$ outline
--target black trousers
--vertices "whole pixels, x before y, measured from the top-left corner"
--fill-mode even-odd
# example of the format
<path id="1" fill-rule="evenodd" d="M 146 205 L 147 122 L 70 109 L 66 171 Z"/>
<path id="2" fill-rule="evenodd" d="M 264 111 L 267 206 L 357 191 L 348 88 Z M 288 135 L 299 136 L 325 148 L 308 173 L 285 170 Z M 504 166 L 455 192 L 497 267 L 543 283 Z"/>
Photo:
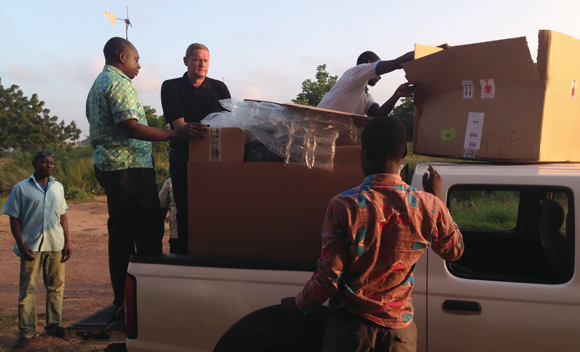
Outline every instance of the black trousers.
<path id="1" fill-rule="evenodd" d="M 414 320 L 407 327 L 399 329 L 392 329 L 378 325 L 373 322 L 355 314 L 343 308 L 331 312 L 328 320 L 323 342 L 322 352 L 416 352 L 417 346 L 417 329 Z"/>
<path id="2" fill-rule="evenodd" d="M 109 214 L 108 225 L 109 238 L 108 245 L 110 277 L 114 293 L 114 304 L 118 306 L 124 302 L 124 291 L 128 265 L 130 256 L 136 253 L 140 255 L 162 254 L 162 240 L 164 232 L 164 218 L 167 210 L 161 208 L 155 178 L 155 170 L 151 168 L 138 168 L 110 171 L 102 171 L 95 166 L 95 175 L 99 183 L 105 189 Z"/>
<path id="3" fill-rule="evenodd" d="M 179 249 L 181 254 L 188 254 L 188 240 L 189 236 L 188 223 L 188 186 L 187 188 L 188 174 L 187 166 L 188 160 L 188 155 L 187 151 L 180 151 L 173 149 L 169 149 L 170 174 L 172 183 L 174 199 L 176 206 L 177 213 L 176 214 Z"/>

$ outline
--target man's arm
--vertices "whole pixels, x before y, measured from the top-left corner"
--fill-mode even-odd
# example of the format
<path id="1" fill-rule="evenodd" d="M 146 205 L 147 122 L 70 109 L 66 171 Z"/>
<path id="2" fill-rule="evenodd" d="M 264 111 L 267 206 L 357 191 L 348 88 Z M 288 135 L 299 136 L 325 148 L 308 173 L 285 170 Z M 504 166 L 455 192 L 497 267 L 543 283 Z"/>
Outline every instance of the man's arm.
<path id="1" fill-rule="evenodd" d="M 402 68 L 402 64 L 414 59 L 414 51 L 411 51 L 395 59 L 382 61 L 378 70 L 379 74 L 382 75 Z"/>
<path id="2" fill-rule="evenodd" d="M 430 193 L 437 197 L 444 202 L 442 195 L 442 178 L 434 168 L 430 164 L 428 168 L 428 173 L 424 173 L 422 180 L 423 190 L 428 193 Z"/>
<path id="3" fill-rule="evenodd" d="M 405 84 L 400 85 L 391 98 L 380 107 L 376 105 L 370 108 L 368 112 L 367 111 L 367 116 L 371 117 L 388 116 L 391 112 L 400 98 L 404 97 L 408 97 L 412 96 L 415 89 L 416 88 L 408 83 L 403 83 Z"/>
<path id="4" fill-rule="evenodd" d="M 71 256 L 72 250 L 70 242 L 69 234 L 68 221 L 66 214 L 64 214 L 60 216 L 60 222 L 63 229 L 63 230 L 65 241 L 64 247 L 62 251 L 63 255 L 61 261 L 63 263 L 69 260 Z"/>
<path id="5" fill-rule="evenodd" d="M 414 51 L 411 51 L 395 59 L 386 61 L 382 61 L 378 71 L 379 71 L 380 75 L 388 73 L 398 69 L 402 69 L 402 64 L 414 60 Z M 447 49 L 450 47 L 447 43 L 437 46 L 443 49 Z"/>
<path id="6" fill-rule="evenodd" d="M 178 130 L 160 129 L 144 125 L 138 123 L 136 119 L 130 119 L 118 123 L 117 125 L 121 130 L 125 137 L 135 139 L 150 141 L 163 141 L 179 139 L 186 139 L 190 136 L 197 138 L 205 137 L 207 133 L 207 127 L 199 124 L 184 124 L 184 126 Z"/>
<path id="7" fill-rule="evenodd" d="M 425 192 L 430 193 L 438 198 L 439 209 L 436 209 L 437 213 L 436 224 L 436 230 L 431 234 L 432 246 L 433 250 L 442 258 L 449 261 L 456 261 L 463 255 L 464 248 L 462 235 L 457 226 L 452 219 L 448 209 L 442 197 L 442 178 L 430 164 L 429 167 L 429 176 L 426 172 L 423 176 L 423 188 Z"/>
<path id="8" fill-rule="evenodd" d="M 16 218 L 17 217 L 10 216 L 10 226 L 12 234 L 15 240 L 22 257 L 23 256 L 27 261 L 34 261 L 35 259 L 34 255 L 35 255 L 34 251 L 22 241 L 22 230 L 21 223 L 20 219 Z"/>

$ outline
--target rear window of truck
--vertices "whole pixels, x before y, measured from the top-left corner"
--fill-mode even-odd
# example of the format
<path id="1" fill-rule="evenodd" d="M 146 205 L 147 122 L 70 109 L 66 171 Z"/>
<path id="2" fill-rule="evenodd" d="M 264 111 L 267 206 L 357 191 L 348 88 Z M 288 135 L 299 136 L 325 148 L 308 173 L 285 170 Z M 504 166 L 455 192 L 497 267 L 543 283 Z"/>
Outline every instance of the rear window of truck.
<path id="1" fill-rule="evenodd" d="M 457 185 L 449 189 L 447 203 L 454 220 L 464 236 L 465 252 L 457 262 L 447 262 L 447 268 L 455 276 L 468 279 L 549 284 L 561 284 L 570 280 L 574 272 L 574 245 L 575 237 L 574 204 L 572 191 L 564 187 L 526 186 Z"/>

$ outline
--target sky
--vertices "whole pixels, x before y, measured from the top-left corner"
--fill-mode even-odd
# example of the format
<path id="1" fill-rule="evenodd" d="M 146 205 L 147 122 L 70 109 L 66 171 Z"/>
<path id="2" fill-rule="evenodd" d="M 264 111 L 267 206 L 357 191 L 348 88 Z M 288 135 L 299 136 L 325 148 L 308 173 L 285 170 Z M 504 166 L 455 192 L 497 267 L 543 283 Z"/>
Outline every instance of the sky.
<path id="1" fill-rule="evenodd" d="M 129 40 L 138 48 L 142 69 L 133 82 L 139 93 L 143 105 L 149 105 L 162 114 L 160 88 L 164 80 L 182 76 L 186 69 L 182 60 L 188 45 L 197 41 L 209 47 L 211 57 L 208 77 L 225 81 L 233 98 L 288 102 L 301 92 L 301 84 L 306 78 L 314 79 L 317 65 L 326 64 L 329 74 L 340 76 L 356 63 L 357 55 L 370 49 L 386 60 L 393 59 L 413 49 L 415 43 L 430 45 L 459 45 L 526 36 L 534 62 L 537 55 L 537 38 L 539 29 L 551 29 L 580 39 L 580 0 L 561 0 L 411 1 L 276 0 L 262 1 L 221 1 L 102 0 L 64 1 L 0 0 L 0 77 L 2 86 L 19 85 L 26 97 L 36 93 L 51 113 L 68 123 L 74 120 L 87 136 L 88 124 L 85 114 L 86 97 L 95 79 L 104 66 L 103 46 L 112 36 L 125 37 L 125 24 L 118 20 L 112 27 L 104 12 L 112 12 L 119 18 L 126 18 L 126 5 L 133 28 L 129 27 Z M 382 104 L 406 78 L 400 70 L 387 74 L 370 92 L 376 101 Z"/>

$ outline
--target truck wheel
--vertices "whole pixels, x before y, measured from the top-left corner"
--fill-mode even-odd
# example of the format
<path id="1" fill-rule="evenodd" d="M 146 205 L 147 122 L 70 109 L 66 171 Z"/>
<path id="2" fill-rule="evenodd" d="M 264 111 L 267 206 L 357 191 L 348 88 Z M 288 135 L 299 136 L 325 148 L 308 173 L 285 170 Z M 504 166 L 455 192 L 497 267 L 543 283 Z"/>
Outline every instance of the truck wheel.
<path id="1" fill-rule="evenodd" d="M 275 305 L 258 310 L 245 316 L 228 329 L 218 342 L 213 351 L 216 352 L 237 351 L 274 352 L 307 351 L 321 351 L 322 341 L 330 311 L 328 307 L 322 306 L 310 311 L 307 315 L 290 320 L 285 315 L 280 305 Z"/>

